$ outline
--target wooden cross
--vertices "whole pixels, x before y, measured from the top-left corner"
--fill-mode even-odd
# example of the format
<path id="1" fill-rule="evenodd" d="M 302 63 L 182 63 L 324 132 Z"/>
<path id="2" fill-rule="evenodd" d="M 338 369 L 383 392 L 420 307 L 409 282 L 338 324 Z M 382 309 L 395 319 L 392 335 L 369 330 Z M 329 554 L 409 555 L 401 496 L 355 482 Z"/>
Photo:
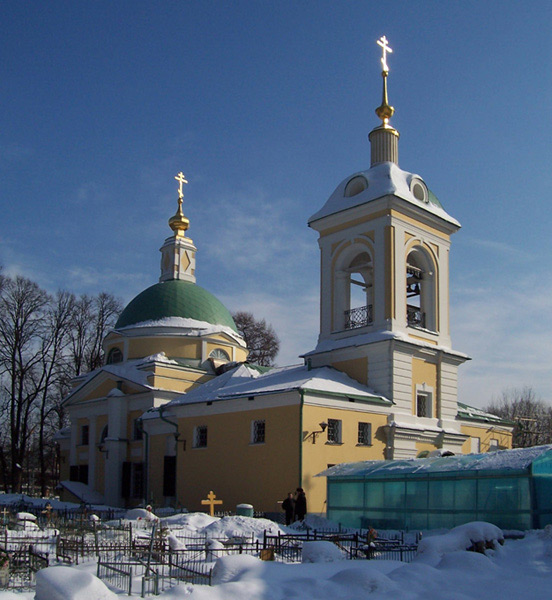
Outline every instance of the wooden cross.
<path id="1" fill-rule="evenodd" d="M 183 199 L 183 184 L 186 183 L 187 185 L 188 181 L 185 178 L 183 172 L 180 172 L 175 178 L 179 183 L 179 199 Z"/>
<path id="2" fill-rule="evenodd" d="M 3 522 L 4 526 L 8 521 L 8 519 L 7 517 L 10 513 L 5 506 L 4 508 L 1 512 L 1 513 L 3 516 Z"/>
<path id="3" fill-rule="evenodd" d="M 206 500 L 201 500 L 201 504 L 204 505 L 209 505 L 210 509 L 210 515 L 214 517 L 214 508 L 215 504 L 221 504 L 224 502 L 221 500 L 216 500 L 216 496 L 213 491 L 210 491 L 208 495 Z"/>
<path id="4" fill-rule="evenodd" d="M 381 60 L 383 71 L 388 72 L 389 70 L 386 60 L 387 52 L 392 53 L 393 51 L 388 45 L 388 41 L 386 36 L 382 36 L 378 41 L 377 39 L 377 43 L 382 49 L 382 56 Z"/>

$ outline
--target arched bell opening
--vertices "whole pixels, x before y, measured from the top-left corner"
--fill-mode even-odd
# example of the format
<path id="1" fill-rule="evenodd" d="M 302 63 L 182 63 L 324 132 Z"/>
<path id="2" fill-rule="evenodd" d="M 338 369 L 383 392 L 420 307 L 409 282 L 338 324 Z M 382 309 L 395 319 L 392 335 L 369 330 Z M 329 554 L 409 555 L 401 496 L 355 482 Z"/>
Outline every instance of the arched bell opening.
<path id="1" fill-rule="evenodd" d="M 406 282 L 407 326 L 437 331 L 437 318 L 436 279 L 435 266 L 428 252 L 421 247 L 416 247 L 408 253 L 406 264 Z"/>
<path id="2" fill-rule="evenodd" d="M 373 263 L 370 254 L 366 251 L 360 251 L 345 261 L 338 274 L 338 285 L 336 289 L 336 316 L 339 329 L 354 329 L 366 326 L 373 322 Z"/>

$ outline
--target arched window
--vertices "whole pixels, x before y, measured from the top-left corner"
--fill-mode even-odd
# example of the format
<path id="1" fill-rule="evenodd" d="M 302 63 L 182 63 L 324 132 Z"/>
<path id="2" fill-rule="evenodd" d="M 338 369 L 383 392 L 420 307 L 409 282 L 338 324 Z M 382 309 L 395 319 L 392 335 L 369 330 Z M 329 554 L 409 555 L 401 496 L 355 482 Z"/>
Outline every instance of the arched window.
<path id="1" fill-rule="evenodd" d="M 215 348 L 209 355 L 210 358 L 215 358 L 213 359 L 220 360 L 229 361 L 230 359 L 229 355 L 223 350 L 220 348 Z"/>
<path id="2" fill-rule="evenodd" d="M 118 348 L 112 348 L 109 352 L 107 357 L 106 364 L 114 364 L 119 363 L 123 361 L 123 355 L 120 349 Z"/>
<path id="3" fill-rule="evenodd" d="M 410 251 L 407 257 L 406 272 L 407 326 L 437 331 L 437 292 L 435 268 L 433 261 L 426 250 L 417 246 Z"/>

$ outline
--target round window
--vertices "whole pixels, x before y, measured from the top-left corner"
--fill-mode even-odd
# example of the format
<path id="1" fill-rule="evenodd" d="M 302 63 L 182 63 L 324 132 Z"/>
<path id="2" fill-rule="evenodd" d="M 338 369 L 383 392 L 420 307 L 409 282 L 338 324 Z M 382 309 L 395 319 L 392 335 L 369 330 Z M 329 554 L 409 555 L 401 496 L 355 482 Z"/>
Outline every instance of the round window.
<path id="1" fill-rule="evenodd" d="M 345 188 L 344 197 L 352 197 L 358 195 L 368 187 L 368 182 L 365 177 L 361 176 L 356 176 L 351 179 L 347 184 Z"/>
<path id="2" fill-rule="evenodd" d="M 425 184 L 421 180 L 417 179 L 413 179 L 410 186 L 411 191 L 414 196 L 418 201 L 427 203 L 429 200 L 427 188 Z"/>

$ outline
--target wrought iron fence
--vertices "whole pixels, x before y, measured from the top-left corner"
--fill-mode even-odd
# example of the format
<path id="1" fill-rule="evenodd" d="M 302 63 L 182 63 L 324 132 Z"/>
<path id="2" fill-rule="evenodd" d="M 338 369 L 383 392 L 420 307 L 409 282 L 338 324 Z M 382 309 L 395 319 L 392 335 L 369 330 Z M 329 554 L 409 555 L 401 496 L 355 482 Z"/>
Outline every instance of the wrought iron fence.
<path id="1" fill-rule="evenodd" d="M 350 309 L 345 311 L 345 329 L 351 329 L 363 327 L 373 322 L 373 314 L 372 305 L 368 305 Z"/>
<path id="2" fill-rule="evenodd" d="M 426 327 L 426 322 L 425 313 L 418 307 L 410 305 L 407 305 L 407 324 L 410 326 L 424 328 Z"/>

